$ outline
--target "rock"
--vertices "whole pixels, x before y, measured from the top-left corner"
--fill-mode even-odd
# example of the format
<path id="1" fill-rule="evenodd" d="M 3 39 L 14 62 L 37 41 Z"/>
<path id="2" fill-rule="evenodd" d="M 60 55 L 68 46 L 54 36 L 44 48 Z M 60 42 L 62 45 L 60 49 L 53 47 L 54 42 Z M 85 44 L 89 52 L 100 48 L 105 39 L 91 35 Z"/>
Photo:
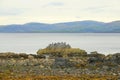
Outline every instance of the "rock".
<path id="1" fill-rule="evenodd" d="M 52 66 L 54 68 L 62 68 L 71 67 L 70 61 L 67 59 L 65 58 L 59 57 L 57 58 L 56 58 Z"/>
<path id="2" fill-rule="evenodd" d="M 65 43 L 66 42 L 60 42 L 62 43 L 57 42 L 59 43 L 54 43 L 50 44 L 45 48 L 50 49 L 63 49 L 67 48 L 68 49 L 72 47 L 70 45 Z"/>
<path id="3" fill-rule="evenodd" d="M 106 57 L 106 62 L 108 62 L 112 64 L 120 64 L 120 53 L 115 53 L 117 54 L 111 54 Z"/>

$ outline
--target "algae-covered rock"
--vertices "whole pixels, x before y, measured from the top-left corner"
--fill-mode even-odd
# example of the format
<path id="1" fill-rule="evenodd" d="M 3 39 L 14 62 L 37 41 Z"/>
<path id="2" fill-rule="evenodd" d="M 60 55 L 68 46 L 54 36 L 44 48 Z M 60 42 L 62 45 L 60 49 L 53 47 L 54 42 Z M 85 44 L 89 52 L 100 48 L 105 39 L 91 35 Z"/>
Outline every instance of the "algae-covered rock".
<path id="1" fill-rule="evenodd" d="M 55 43 L 49 44 L 46 48 L 38 50 L 37 53 L 39 55 L 48 55 L 52 57 L 77 57 L 82 56 L 87 54 L 88 53 L 84 50 L 77 48 L 70 48 L 72 47 L 68 44 L 62 42 L 60 43 Z"/>

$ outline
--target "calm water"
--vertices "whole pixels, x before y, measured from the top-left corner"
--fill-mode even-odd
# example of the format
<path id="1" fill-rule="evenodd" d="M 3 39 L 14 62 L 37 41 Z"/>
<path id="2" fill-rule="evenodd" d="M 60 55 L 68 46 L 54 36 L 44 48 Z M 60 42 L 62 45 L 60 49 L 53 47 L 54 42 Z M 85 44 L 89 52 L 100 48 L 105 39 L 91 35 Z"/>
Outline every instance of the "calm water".
<path id="1" fill-rule="evenodd" d="M 53 42 L 64 42 L 69 43 L 72 47 L 79 48 L 86 50 L 87 52 L 98 51 L 98 52 L 106 54 L 120 52 L 120 33 L 0 33 L 0 52 L 15 52 L 20 53 L 18 52 L 27 53 L 36 53 L 38 49 L 44 48 L 49 44 Z"/>

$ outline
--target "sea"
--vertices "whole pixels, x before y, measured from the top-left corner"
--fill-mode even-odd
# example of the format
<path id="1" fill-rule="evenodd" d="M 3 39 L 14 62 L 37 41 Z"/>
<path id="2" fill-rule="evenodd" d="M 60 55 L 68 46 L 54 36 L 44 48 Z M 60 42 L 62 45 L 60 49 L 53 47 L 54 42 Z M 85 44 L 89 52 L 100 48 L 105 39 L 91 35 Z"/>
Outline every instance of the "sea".
<path id="1" fill-rule="evenodd" d="M 66 42 L 66 44 L 70 44 L 72 48 L 79 48 L 85 50 L 89 53 L 95 51 L 99 52 L 100 53 L 104 54 L 108 55 L 106 54 L 120 53 L 120 33 L 0 33 L 0 53 L 4 52 L 8 52 L 23 53 L 32 54 L 36 54 L 36 52 L 40 49 L 42 49 L 46 47 L 50 44 L 53 43 L 62 42 Z"/>

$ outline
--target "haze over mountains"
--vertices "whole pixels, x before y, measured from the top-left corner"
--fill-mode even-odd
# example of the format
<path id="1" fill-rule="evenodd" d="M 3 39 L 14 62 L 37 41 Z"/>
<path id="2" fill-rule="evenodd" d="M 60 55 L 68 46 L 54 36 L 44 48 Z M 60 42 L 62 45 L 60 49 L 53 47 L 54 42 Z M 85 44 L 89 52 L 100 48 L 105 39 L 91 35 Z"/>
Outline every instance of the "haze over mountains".
<path id="1" fill-rule="evenodd" d="M 14 25 L 16 24 L 10 25 L 0 25 L 0 33 L 46 33 L 44 32 L 49 33 L 120 33 L 120 21 L 115 21 L 107 23 L 95 21 L 90 20 L 86 20 L 84 21 L 68 22 L 62 23 L 48 24 L 42 23 L 38 23 L 34 22 L 28 23 L 21 25 Z"/>

